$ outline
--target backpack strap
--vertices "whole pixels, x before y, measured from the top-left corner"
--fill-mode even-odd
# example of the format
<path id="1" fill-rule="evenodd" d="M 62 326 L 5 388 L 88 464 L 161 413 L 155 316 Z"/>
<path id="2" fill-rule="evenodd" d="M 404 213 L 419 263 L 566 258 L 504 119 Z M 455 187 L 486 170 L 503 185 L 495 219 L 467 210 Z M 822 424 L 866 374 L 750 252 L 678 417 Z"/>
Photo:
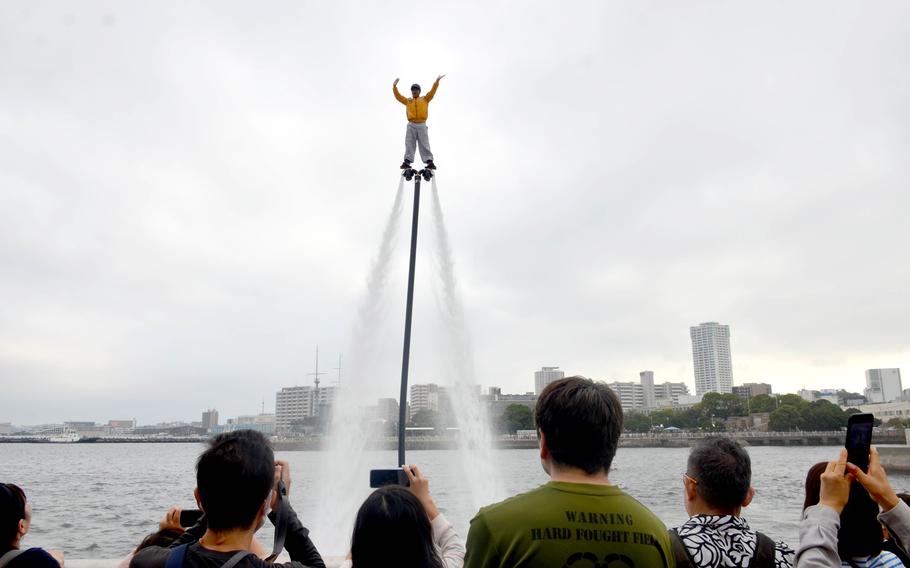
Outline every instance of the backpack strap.
<path id="1" fill-rule="evenodd" d="M 770 537 L 760 532 L 756 532 L 756 544 L 755 551 L 749 565 L 750 568 L 775 568 L 776 543 Z"/>
<path id="2" fill-rule="evenodd" d="M 287 499 L 287 490 L 282 481 L 279 481 L 276 488 L 278 498 L 275 509 L 275 516 L 274 539 L 272 554 L 265 559 L 266 562 L 274 562 L 277 558 L 284 548 L 284 543 L 286 539 L 290 514 Z"/>
<path id="3" fill-rule="evenodd" d="M 681 538 L 678 533 L 677 529 L 672 528 L 668 530 L 671 546 L 675 560 L 675 564 L 677 568 L 694 568 L 694 564 Z"/>
<path id="4" fill-rule="evenodd" d="M 224 564 L 223 564 L 221 568 L 233 568 L 242 560 L 247 556 L 253 554 L 249 551 L 238 551 Z"/>
<path id="5" fill-rule="evenodd" d="M 188 544 L 184 544 L 171 549 L 166 561 L 165 568 L 182 568 L 183 566 Z"/>
<path id="6" fill-rule="evenodd" d="M 26 549 L 13 549 L 0 556 L 0 568 L 2 568 L 7 565 L 17 557 L 26 551 Z"/>

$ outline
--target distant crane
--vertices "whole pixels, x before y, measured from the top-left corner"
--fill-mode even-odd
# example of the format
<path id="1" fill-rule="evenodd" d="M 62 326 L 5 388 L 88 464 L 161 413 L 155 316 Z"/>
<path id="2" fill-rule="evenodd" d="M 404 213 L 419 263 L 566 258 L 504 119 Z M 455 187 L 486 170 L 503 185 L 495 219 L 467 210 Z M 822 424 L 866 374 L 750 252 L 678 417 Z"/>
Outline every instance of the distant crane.
<path id="1" fill-rule="evenodd" d="M 319 396 L 319 385 L 321 381 L 319 377 L 325 373 L 319 373 L 319 348 L 317 344 L 316 348 L 315 361 L 315 371 L 312 373 L 308 373 L 308 376 L 312 376 L 314 377 L 313 381 L 315 386 L 315 390 L 313 400 L 313 415 L 314 417 L 318 415 Z"/>
<path id="2" fill-rule="evenodd" d="M 337 372 L 337 378 L 336 382 L 340 388 L 341 383 L 342 369 L 342 355 L 343 354 L 339 353 L 338 364 L 338 368 L 337 366 L 334 370 L 338 371 Z"/>

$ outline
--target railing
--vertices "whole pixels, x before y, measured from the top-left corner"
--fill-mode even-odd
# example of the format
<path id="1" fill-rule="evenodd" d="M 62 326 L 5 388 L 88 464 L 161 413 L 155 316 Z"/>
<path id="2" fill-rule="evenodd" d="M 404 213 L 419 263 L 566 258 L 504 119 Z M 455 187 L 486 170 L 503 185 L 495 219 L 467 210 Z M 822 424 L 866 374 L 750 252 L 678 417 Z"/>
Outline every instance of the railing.
<path id="1" fill-rule="evenodd" d="M 621 438 L 664 438 L 668 439 L 677 438 L 702 438 L 721 435 L 738 438 L 794 438 L 817 437 L 845 437 L 845 430 L 825 431 L 769 431 L 765 432 L 749 430 L 739 431 L 702 432 L 656 432 L 634 433 L 622 433 Z M 904 432 L 900 430 L 874 432 L 874 438 L 892 438 L 899 439 L 904 437 Z"/>

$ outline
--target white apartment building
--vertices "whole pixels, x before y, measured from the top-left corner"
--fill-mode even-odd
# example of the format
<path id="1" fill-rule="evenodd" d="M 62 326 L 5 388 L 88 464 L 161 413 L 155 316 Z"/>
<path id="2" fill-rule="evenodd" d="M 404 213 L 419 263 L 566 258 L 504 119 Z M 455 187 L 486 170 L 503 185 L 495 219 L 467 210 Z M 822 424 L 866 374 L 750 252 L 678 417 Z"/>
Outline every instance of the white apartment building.
<path id="1" fill-rule="evenodd" d="M 685 396 L 689 395 L 689 390 L 687 385 L 682 382 L 665 382 L 654 386 L 655 396 L 655 407 L 659 408 L 678 405 L 680 396 Z"/>
<path id="2" fill-rule="evenodd" d="M 427 384 L 414 384 L 410 385 L 410 391 L 408 415 L 409 421 L 419 410 L 431 410 L 436 412 L 445 413 L 450 411 L 450 404 L 449 393 L 447 389 L 434 383 Z"/>
<path id="3" fill-rule="evenodd" d="M 333 386 L 323 387 L 306 386 L 284 387 L 276 395 L 275 428 L 277 432 L 288 432 L 291 421 L 316 416 L 320 413 L 321 409 L 332 404 L 337 393 L 337 387 Z"/>
<path id="4" fill-rule="evenodd" d="M 652 386 L 654 394 L 654 406 L 647 406 L 645 402 L 645 385 L 631 381 L 615 381 L 606 383 L 619 397 L 624 410 L 643 410 L 677 405 L 680 396 L 688 395 L 688 388 L 685 383 L 677 382 L 666 382 Z"/>
<path id="5" fill-rule="evenodd" d="M 636 410 L 644 408 L 644 400 L 642 384 L 631 381 L 614 381 L 607 384 L 617 395 L 620 399 L 622 406 L 624 410 Z"/>
<path id="6" fill-rule="evenodd" d="M 883 368 L 881 369 L 870 369 L 865 371 L 866 387 L 864 394 L 869 402 L 874 403 L 890 402 L 901 399 L 903 392 L 899 368 Z"/>
<path id="7" fill-rule="evenodd" d="M 689 328 L 692 346 L 696 396 L 709 392 L 732 393 L 733 384 L 729 326 L 720 324 L 716 322 L 706 322 Z"/>
<path id="8" fill-rule="evenodd" d="M 546 386 L 553 381 L 561 379 L 565 377 L 565 373 L 557 367 L 542 367 L 540 371 L 535 371 L 534 376 L 535 394 L 539 395 Z"/>

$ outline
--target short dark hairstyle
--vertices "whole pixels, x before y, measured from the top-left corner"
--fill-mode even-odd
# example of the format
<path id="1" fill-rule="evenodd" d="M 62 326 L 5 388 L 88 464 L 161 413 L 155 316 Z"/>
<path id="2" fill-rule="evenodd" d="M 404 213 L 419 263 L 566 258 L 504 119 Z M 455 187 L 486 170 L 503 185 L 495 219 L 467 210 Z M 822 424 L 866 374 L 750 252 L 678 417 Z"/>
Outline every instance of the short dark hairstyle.
<path id="1" fill-rule="evenodd" d="M 850 488 L 849 500 L 840 515 L 840 527 L 838 531 L 838 553 L 841 558 L 849 558 L 871 556 L 877 556 L 882 550 L 882 536 L 881 525 L 878 520 L 879 508 L 861 484 L 854 482 Z M 821 476 L 826 470 L 827 462 L 819 462 L 810 469 L 806 477 L 804 509 L 820 503 Z"/>
<path id="2" fill-rule="evenodd" d="M 18 533 L 19 522 L 26 517 L 26 497 L 24 491 L 16 485 L 0 483 L 0 551 L 12 545 Z"/>
<path id="3" fill-rule="evenodd" d="M 395 485 L 388 485 L 374 491 L 361 505 L 355 521 L 351 544 L 351 558 L 355 568 L 385 567 L 391 564 L 427 568 L 445 568 L 434 546 L 430 521 L 421 503 L 408 489 Z"/>
<path id="4" fill-rule="evenodd" d="M 701 497 L 712 506 L 725 509 L 734 509 L 740 506 L 747 497 L 751 483 L 751 461 L 749 455 L 741 445 L 732 439 L 724 437 L 709 437 L 700 441 L 691 449 L 687 464 L 687 474 L 697 481 L 696 490 Z"/>
<path id="5" fill-rule="evenodd" d="M 208 527 L 216 531 L 240 528 L 249 528 L 255 522 L 257 513 L 269 495 L 274 483 L 275 467 L 274 453 L 266 437 L 259 432 L 248 430 L 239 430 L 218 435 L 209 441 L 209 446 L 199 457 L 197 464 L 197 486 Z"/>
<path id="6" fill-rule="evenodd" d="M 623 422 L 623 412 L 619 398 L 606 384 L 578 376 L 574 376 L 553 381 L 540 393 L 534 412 L 536 426 L 545 437 L 550 454 L 556 463 L 579 468 L 590 474 L 609 471 L 611 464 L 616 452 Z"/>

